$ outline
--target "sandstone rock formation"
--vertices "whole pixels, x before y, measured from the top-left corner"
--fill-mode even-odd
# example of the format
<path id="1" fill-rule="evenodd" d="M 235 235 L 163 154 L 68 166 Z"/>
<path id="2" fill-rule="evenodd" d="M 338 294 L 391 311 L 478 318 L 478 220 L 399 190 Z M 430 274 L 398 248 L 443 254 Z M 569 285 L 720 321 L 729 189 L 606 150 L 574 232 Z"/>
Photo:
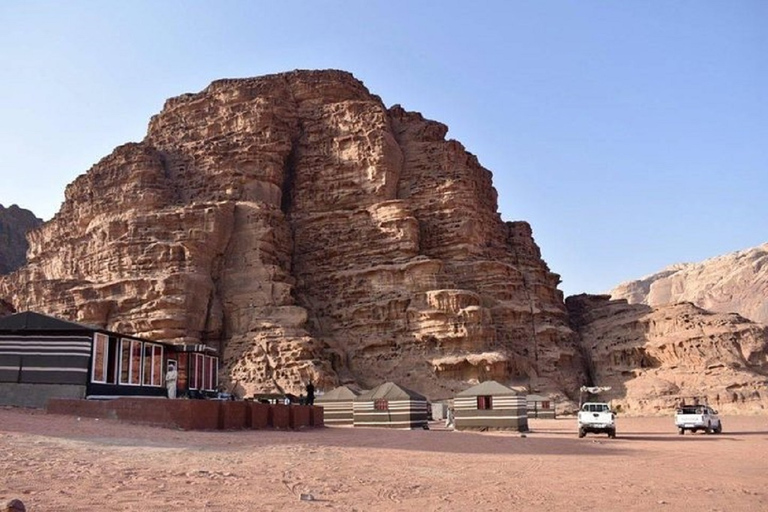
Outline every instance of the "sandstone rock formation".
<path id="1" fill-rule="evenodd" d="M 613 387 L 605 396 L 630 414 L 646 414 L 656 412 L 668 415 L 680 398 L 699 396 L 724 413 L 768 410 L 768 326 L 751 322 L 736 314 L 711 313 L 689 303 L 655 307 L 628 303 L 624 300 L 610 300 L 609 296 L 578 295 L 566 298 L 573 325 L 581 337 L 586 359 L 590 362 L 590 384 Z"/>
<path id="2" fill-rule="evenodd" d="M 768 242 L 757 247 L 709 259 L 699 263 L 690 263 L 673 265 L 655 274 L 621 284 L 609 293 L 613 299 L 625 299 L 631 304 L 644 304 L 655 306 L 685 302 L 691 302 L 707 310 L 726 313 L 735 312 L 753 321 L 768 324 Z"/>
<path id="3" fill-rule="evenodd" d="M 119 147 L 67 187 L 65 202 L 55 218 L 31 233 L 28 265 L 0 280 L 0 294 L 21 309 L 36 310 L 145 337 L 180 342 L 203 342 L 220 348 L 224 359 L 223 380 L 237 381 L 247 393 L 278 389 L 299 393 L 310 376 L 320 389 L 353 382 L 365 388 L 391 379 L 436 398 L 448 396 L 471 381 L 488 378 L 558 394 L 573 393 L 582 382 L 582 363 L 568 319 L 557 275 L 548 270 L 526 222 L 502 222 L 490 173 L 458 142 L 445 139 L 448 127 L 397 106 L 388 109 L 350 74 L 338 71 L 298 71 L 259 78 L 215 81 L 202 92 L 169 99 L 161 113 L 152 118 L 145 140 Z"/>
<path id="4" fill-rule="evenodd" d="M 28 245 L 26 236 L 28 232 L 42 224 L 42 220 L 36 217 L 33 213 L 14 204 L 7 208 L 0 204 L 0 275 L 9 273 L 25 264 Z"/>

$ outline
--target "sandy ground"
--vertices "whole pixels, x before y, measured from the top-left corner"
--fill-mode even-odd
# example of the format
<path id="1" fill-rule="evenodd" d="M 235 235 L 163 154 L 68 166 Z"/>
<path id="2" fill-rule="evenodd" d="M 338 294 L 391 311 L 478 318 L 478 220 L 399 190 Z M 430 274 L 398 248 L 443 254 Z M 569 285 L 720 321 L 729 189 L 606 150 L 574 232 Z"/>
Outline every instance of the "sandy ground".
<path id="1" fill-rule="evenodd" d="M 28 511 L 266 511 L 277 510 L 408 511 L 527 510 L 644 511 L 655 510 L 736 511 L 768 509 L 768 416 L 725 417 L 723 435 L 676 434 L 671 418 L 618 418 L 618 439 L 594 435 L 577 439 L 574 419 L 530 420 L 532 431 L 524 437 L 517 433 L 470 433 L 441 430 L 395 431 L 378 429 L 328 428 L 295 432 L 253 431 L 227 432 L 190 432 L 8 408 L 0 410 L 0 505 L 13 497 L 23 501 Z"/>

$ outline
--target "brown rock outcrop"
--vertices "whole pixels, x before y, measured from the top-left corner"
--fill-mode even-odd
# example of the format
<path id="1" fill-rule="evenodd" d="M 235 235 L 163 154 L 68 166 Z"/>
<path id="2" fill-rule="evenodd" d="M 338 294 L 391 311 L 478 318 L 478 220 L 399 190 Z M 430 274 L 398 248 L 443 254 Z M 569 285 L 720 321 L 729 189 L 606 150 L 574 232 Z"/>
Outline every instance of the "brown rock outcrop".
<path id="1" fill-rule="evenodd" d="M 711 313 L 689 303 L 657 307 L 629 304 L 624 300 L 610 300 L 609 296 L 578 295 L 566 298 L 573 326 L 579 333 L 586 358 L 591 362 L 590 384 L 613 387 L 605 396 L 629 414 L 669 413 L 680 398 L 698 396 L 725 413 L 763 411 L 768 408 L 768 326 L 754 323 L 736 314 Z"/>
<path id="2" fill-rule="evenodd" d="M 561 394 L 572 393 L 582 382 L 582 364 L 558 284 L 559 276 L 549 271 L 526 223 L 501 221 L 490 173 L 458 142 L 445 139 L 448 127 L 396 106 L 389 109 L 350 74 L 338 71 L 299 71 L 250 79 L 216 81 L 202 92 L 169 99 L 161 113 L 152 118 L 145 141 L 120 147 L 67 187 L 65 202 L 56 217 L 31 234 L 28 265 L 0 280 L 0 294 L 18 306 L 155 339 L 213 344 L 223 352 L 223 380 L 238 381 L 247 393 L 279 389 L 299 393 L 310 376 L 321 388 L 352 381 L 366 387 L 391 379 L 437 398 L 485 377 Z"/>
<path id="3" fill-rule="evenodd" d="M 42 224 L 42 220 L 36 217 L 31 211 L 13 205 L 7 208 L 0 204 L 0 275 L 9 273 L 25 264 L 28 245 L 26 237 L 27 233 Z"/>
<path id="4" fill-rule="evenodd" d="M 768 324 L 768 242 L 757 247 L 720 256 L 697 263 L 689 263 L 673 265 L 657 273 L 640 279 L 622 283 L 609 293 L 613 299 L 625 299 L 631 304 L 645 304 L 653 306 L 672 304 L 679 302 L 690 302 L 710 311 L 727 313 L 732 312 L 737 313 L 753 321 Z"/>

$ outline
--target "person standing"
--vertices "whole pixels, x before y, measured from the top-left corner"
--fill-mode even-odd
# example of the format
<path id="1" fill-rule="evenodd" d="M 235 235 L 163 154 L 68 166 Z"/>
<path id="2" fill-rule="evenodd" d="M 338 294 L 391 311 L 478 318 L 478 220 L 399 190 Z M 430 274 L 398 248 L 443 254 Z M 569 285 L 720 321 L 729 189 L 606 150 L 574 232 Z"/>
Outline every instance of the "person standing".
<path id="1" fill-rule="evenodd" d="M 313 405 L 315 396 L 314 397 L 315 389 L 311 379 L 306 387 L 306 404 L 309 405 Z"/>
<path id="2" fill-rule="evenodd" d="M 167 371 L 165 377 L 167 393 L 168 398 L 172 399 L 176 399 L 176 394 L 178 377 L 178 373 L 174 362 L 169 362 Z"/>

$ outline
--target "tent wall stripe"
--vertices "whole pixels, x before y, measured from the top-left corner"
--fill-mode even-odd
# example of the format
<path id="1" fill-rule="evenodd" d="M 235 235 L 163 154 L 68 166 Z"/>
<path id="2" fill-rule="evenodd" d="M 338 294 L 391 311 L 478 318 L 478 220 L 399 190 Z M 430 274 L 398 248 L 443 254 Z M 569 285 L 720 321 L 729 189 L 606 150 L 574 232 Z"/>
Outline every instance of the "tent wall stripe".
<path id="1" fill-rule="evenodd" d="M 26 383 L 77 384 L 86 385 L 91 353 L 91 338 L 87 336 L 36 336 L 32 339 L 16 336 L 0 336 L 0 382 Z"/>

